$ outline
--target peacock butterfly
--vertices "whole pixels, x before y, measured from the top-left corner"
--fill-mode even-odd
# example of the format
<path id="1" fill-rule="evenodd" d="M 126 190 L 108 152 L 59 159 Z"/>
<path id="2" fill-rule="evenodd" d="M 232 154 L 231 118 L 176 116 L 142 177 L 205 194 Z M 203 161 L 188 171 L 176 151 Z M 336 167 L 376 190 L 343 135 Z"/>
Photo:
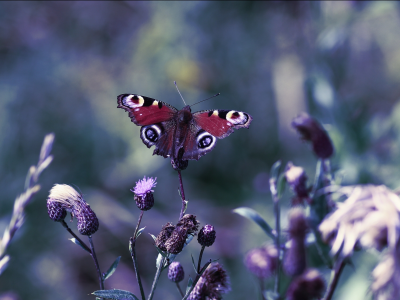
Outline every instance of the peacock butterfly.
<path id="1" fill-rule="evenodd" d="M 211 151 L 215 146 L 217 138 L 221 139 L 230 135 L 235 129 L 244 128 L 248 128 L 253 118 L 247 113 L 231 110 L 205 110 L 192 113 L 189 105 L 179 110 L 164 102 L 147 97 L 134 94 L 122 94 L 118 96 L 118 108 L 122 108 L 128 112 L 132 122 L 141 127 L 140 136 L 144 144 L 149 148 L 154 145 L 155 147 L 153 154 L 161 155 L 165 158 L 170 157 L 174 167 L 174 161 L 179 162 L 186 161 L 187 167 L 187 160 L 197 160 L 202 156 Z"/>

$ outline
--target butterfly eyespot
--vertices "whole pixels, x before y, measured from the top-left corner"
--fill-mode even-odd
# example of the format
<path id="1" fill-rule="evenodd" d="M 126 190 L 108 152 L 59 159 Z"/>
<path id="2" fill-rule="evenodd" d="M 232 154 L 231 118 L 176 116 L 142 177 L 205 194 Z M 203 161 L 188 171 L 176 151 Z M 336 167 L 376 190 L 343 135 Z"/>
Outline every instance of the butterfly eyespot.
<path id="1" fill-rule="evenodd" d="M 156 142 L 158 139 L 158 135 L 156 131 L 152 128 L 147 128 L 145 131 L 146 138 L 150 141 L 152 142 Z"/>

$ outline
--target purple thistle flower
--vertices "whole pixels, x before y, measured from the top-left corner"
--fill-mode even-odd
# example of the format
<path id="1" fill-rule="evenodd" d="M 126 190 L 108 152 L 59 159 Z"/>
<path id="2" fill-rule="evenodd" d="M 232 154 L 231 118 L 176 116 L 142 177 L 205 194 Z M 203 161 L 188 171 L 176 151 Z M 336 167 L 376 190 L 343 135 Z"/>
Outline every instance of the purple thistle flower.
<path id="1" fill-rule="evenodd" d="M 148 177 L 147 180 L 145 175 L 143 179 L 144 180 L 139 180 L 136 184 L 133 190 L 130 191 L 134 192 L 134 193 L 139 196 L 143 196 L 147 194 L 149 192 L 154 192 L 154 190 L 152 190 L 156 185 L 157 184 L 156 179 L 158 178 L 153 179 L 152 177 Z"/>

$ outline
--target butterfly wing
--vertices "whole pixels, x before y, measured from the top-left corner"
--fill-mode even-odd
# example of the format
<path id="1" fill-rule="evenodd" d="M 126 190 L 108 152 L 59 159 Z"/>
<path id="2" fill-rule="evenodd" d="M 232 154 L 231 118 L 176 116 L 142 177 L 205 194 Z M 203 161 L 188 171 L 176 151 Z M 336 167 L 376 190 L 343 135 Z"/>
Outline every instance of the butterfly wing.
<path id="1" fill-rule="evenodd" d="M 249 128 L 252 118 L 249 114 L 242 112 L 231 110 L 208 110 L 204 111 L 200 111 L 193 114 L 193 118 L 189 133 L 186 138 L 184 146 L 185 151 L 182 159 L 193 159 L 197 160 L 202 156 L 211 151 L 216 145 L 217 138 L 221 139 L 230 135 L 236 129 L 245 128 Z"/>
<path id="2" fill-rule="evenodd" d="M 155 149 L 153 153 L 165 157 L 172 155 L 173 138 L 176 126 L 176 122 L 175 118 L 178 110 L 172 106 L 164 102 L 151 98 L 133 94 L 123 94 L 118 96 L 118 108 L 122 108 L 128 112 L 132 122 L 137 125 L 142 126 L 140 132 L 140 136 L 144 144 L 149 148 L 155 144 Z"/>

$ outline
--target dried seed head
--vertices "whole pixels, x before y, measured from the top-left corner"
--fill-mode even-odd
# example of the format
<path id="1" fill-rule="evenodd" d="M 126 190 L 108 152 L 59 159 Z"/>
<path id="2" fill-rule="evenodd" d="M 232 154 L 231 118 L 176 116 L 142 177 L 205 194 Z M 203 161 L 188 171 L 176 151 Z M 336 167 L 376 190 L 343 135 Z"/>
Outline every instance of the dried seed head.
<path id="1" fill-rule="evenodd" d="M 175 282 L 179 282 L 183 280 L 184 276 L 184 270 L 182 266 L 179 262 L 172 262 L 169 267 L 168 273 L 168 277 L 171 281 Z"/>
<path id="2" fill-rule="evenodd" d="M 198 241 L 200 245 L 209 247 L 210 246 L 214 243 L 216 237 L 216 233 L 213 226 L 207 224 L 199 231 L 198 236 Z"/>
<path id="3" fill-rule="evenodd" d="M 157 184 L 156 180 L 151 177 L 146 178 L 146 176 L 144 176 L 143 180 L 139 180 L 136 184 L 133 190 L 130 190 L 135 193 L 134 199 L 135 199 L 136 204 L 140 210 L 145 211 L 146 211 L 152 208 L 154 204 L 154 198 L 153 194 L 154 190 L 153 189 L 156 185 Z"/>
<path id="4" fill-rule="evenodd" d="M 305 113 L 302 113 L 295 118 L 294 118 L 292 122 L 292 126 L 301 134 L 303 140 L 312 142 L 313 148 L 314 153 L 320 158 L 325 159 L 331 157 L 334 149 L 331 141 L 328 135 L 319 122 Z"/>
<path id="5" fill-rule="evenodd" d="M 168 239 L 165 243 L 166 251 L 169 253 L 173 254 L 177 254 L 181 252 L 182 251 L 188 236 L 188 232 L 186 228 L 179 226 L 177 226 Z"/>
<path id="6" fill-rule="evenodd" d="M 162 228 L 155 241 L 156 246 L 162 250 L 163 251 L 167 251 L 165 244 L 166 241 L 168 240 L 175 228 L 175 226 L 171 223 L 167 222 Z"/>
<path id="7" fill-rule="evenodd" d="M 294 279 L 288 288 L 287 297 L 288 300 L 294 300 L 315 299 L 320 299 L 322 296 L 325 289 L 325 282 L 322 276 L 317 270 L 313 269 L 309 269 L 304 273 L 300 276 Z"/>
<path id="8" fill-rule="evenodd" d="M 47 204 L 48 214 L 50 218 L 54 221 L 59 222 L 65 219 L 67 212 L 61 203 L 54 201 L 50 198 L 47 199 Z"/>
<path id="9" fill-rule="evenodd" d="M 99 222 L 96 215 L 80 194 L 75 189 L 68 185 L 64 184 L 56 184 L 50 191 L 49 198 L 53 202 L 59 203 L 65 210 L 71 212 L 71 214 L 77 217 L 77 222 L 78 230 L 81 234 L 86 235 L 91 235 L 97 231 L 99 226 Z"/>
<path id="10" fill-rule="evenodd" d="M 179 227 L 184 227 L 187 231 L 188 234 L 195 234 L 198 230 L 199 223 L 196 219 L 196 216 L 191 214 L 187 214 L 182 217 L 182 218 L 177 224 L 176 226 Z"/>
<path id="11" fill-rule="evenodd" d="M 208 299 L 217 300 L 222 299 L 222 294 L 229 293 L 230 289 L 229 277 L 228 277 L 226 272 L 219 263 L 212 263 L 204 272 L 198 281 L 188 298 L 188 300 L 201 300 Z"/>
<path id="12" fill-rule="evenodd" d="M 293 205 L 302 204 L 304 200 L 309 200 L 309 191 L 307 187 L 307 177 L 305 172 L 303 168 L 296 166 L 291 162 L 288 162 L 286 167 L 285 174 L 286 179 L 290 186 L 290 187 L 296 196 L 293 200 Z"/>
<path id="13" fill-rule="evenodd" d="M 278 253 L 277 249 L 273 246 L 264 246 L 266 247 L 252 249 L 246 254 L 244 262 L 248 270 L 260 278 L 265 278 L 269 277 L 276 271 L 277 267 L 277 261 Z"/>

